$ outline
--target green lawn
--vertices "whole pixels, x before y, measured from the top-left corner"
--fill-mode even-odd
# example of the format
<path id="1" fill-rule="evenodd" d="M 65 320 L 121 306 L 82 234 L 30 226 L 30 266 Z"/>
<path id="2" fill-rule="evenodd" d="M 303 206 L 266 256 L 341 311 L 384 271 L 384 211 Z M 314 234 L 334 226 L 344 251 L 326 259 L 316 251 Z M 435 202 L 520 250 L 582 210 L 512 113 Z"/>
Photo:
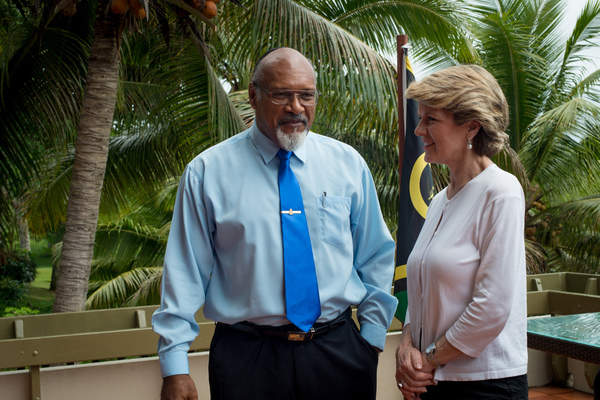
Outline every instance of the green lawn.
<path id="1" fill-rule="evenodd" d="M 39 310 L 39 314 L 51 313 L 54 299 L 54 292 L 48 291 L 49 282 L 48 284 L 44 283 L 40 285 L 36 282 L 34 282 L 30 285 L 28 293 L 22 300 L 17 307 L 25 307 L 29 308 L 33 310 Z"/>
<path id="2" fill-rule="evenodd" d="M 52 268 L 51 252 L 46 241 L 31 241 L 31 247 L 32 257 L 37 265 L 37 275 L 35 281 L 30 284 L 28 293 L 19 304 L 18 307 L 26 307 L 35 310 L 39 310 L 40 313 L 51 313 L 54 299 L 54 293 L 49 290 L 51 280 Z"/>
<path id="3" fill-rule="evenodd" d="M 41 241 L 32 240 L 30 245 L 33 259 L 36 261 L 38 268 L 38 276 L 42 269 L 47 268 L 52 268 L 51 250 L 48 246 L 47 240 L 39 240 Z"/>

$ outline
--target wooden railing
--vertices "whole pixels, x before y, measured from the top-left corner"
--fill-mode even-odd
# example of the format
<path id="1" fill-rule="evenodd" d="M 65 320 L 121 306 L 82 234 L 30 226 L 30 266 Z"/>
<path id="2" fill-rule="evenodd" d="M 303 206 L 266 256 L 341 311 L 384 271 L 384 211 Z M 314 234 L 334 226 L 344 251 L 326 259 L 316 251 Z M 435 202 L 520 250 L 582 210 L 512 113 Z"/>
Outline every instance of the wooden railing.
<path id="1" fill-rule="evenodd" d="M 41 368 L 45 366 L 152 356 L 156 355 L 158 336 L 151 330 L 151 316 L 158 306 L 147 306 L 93 311 L 0 318 L 0 371 L 0 379 L 7 370 L 28 369 L 29 400 L 42 400 Z M 528 276 L 528 315 L 561 315 L 600 311 L 600 296 L 598 296 L 597 275 L 567 273 L 534 275 Z M 209 348 L 215 324 L 203 318 L 201 310 L 196 317 L 200 327 L 200 334 L 191 347 L 191 352 L 200 352 Z M 389 369 L 393 369 L 393 349 L 387 348 L 382 357 L 380 364 L 384 361 Z M 395 319 L 389 331 L 394 332 L 401 330 L 401 323 Z M 0 388 L 0 400 L 4 400 L 2 388 Z M 44 400 L 54 398 L 44 395 Z"/>
<path id="2" fill-rule="evenodd" d="M 573 293 L 579 293 L 591 295 L 600 295 L 599 275 L 579 273 L 569 272 L 561 272 L 559 273 L 554 273 L 530 275 L 527 278 L 527 291 L 533 291 L 552 290 Z"/>
<path id="3" fill-rule="evenodd" d="M 24 368 L 29 368 L 30 398 L 34 400 L 42 400 L 42 390 L 40 381 L 40 367 L 51 365 L 130 358 L 156 355 L 158 337 L 151 328 L 151 317 L 157 306 L 138 307 L 53 314 L 0 318 L 0 370 Z M 191 352 L 208 350 L 215 327 L 214 323 L 203 318 L 200 310 L 196 319 L 200 326 L 200 334 L 191 346 Z M 395 320 L 389 331 L 401 330 L 400 322 Z M 0 399 L 4 399 L 0 389 Z"/>

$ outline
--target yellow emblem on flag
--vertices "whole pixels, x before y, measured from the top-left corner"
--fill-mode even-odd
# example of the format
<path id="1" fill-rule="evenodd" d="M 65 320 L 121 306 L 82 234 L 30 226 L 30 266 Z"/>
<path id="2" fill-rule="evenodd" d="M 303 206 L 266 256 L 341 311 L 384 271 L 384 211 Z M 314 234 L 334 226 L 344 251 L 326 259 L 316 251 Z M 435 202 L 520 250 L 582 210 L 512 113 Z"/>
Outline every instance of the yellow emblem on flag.
<path id="1" fill-rule="evenodd" d="M 414 164 L 411 172 L 410 181 L 410 195 L 411 201 L 415 209 L 421 216 L 425 220 L 428 206 L 423 198 L 421 188 L 421 176 L 428 164 L 424 161 L 425 153 L 423 153 L 418 158 Z"/>
<path id="2" fill-rule="evenodd" d="M 397 281 L 404 278 L 407 278 L 407 265 L 405 264 L 403 265 L 398 266 L 395 268 L 395 272 L 394 281 Z"/>

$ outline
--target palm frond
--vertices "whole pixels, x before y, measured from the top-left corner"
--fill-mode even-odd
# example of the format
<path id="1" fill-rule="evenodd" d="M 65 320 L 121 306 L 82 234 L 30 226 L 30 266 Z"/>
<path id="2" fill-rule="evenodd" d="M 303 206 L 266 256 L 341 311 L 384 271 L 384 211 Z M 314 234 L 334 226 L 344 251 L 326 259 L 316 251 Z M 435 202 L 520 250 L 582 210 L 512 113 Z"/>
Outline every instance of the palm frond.
<path id="1" fill-rule="evenodd" d="M 67 30 L 60 18 L 48 22 L 42 15 L 42 11 L 32 6 L 33 2 L 23 2 L 19 12 L 9 4 L 0 8 L 0 109 L 0 174 L 3 178 L 4 190 L 0 192 L 0 237 L 4 236 L 13 222 L 9 206 L 11 197 L 19 198 L 25 196 L 25 191 L 33 189 L 48 165 L 48 159 L 53 157 L 57 163 L 62 159 L 73 139 L 72 130 L 65 129 L 69 124 L 73 125 L 77 119 L 84 82 L 86 60 L 90 45 L 90 26 L 85 18 Z M 39 24 L 47 24 L 41 37 Z"/>
<path id="2" fill-rule="evenodd" d="M 381 54 L 396 54 L 396 36 L 400 34 L 407 34 L 411 44 L 419 44 L 425 54 L 426 44 L 434 44 L 439 49 L 444 49 L 453 58 L 462 62 L 472 62 L 477 57 L 464 28 L 468 17 L 464 11 L 462 2 L 447 2 L 420 0 L 410 2 L 386 1 L 369 2 L 348 0 L 344 1 L 329 2 L 304 0 L 302 4 L 344 29 L 364 42 L 377 52 Z"/>
<path id="3" fill-rule="evenodd" d="M 598 190 L 598 169 L 597 160 L 600 155 L 598 145 L 598 133 L 585 121 L 597 121 L 600 115 L 600 109 L 594 104 L 584 99 L 578 98 L 562 104 L 558 107 L 541 115 L 531 127 L 525 140 L 525 144 L 520 155 L 530 180 L 540 182 L 547 193 L 551 187 L 554 192 L 547 195 L 564 200 L 574 193 L 572 188 L 576 187 L 584 190 Z M 569 179 L 563 178 L 569 175 Z"/>
<path id="4" fill-rule="evenodd" d="M 566 43 L 563 61 L 562 65 L 560 69 L 559 76 L 564 75 L 572 64 L 573 61 L 580 61 L 588 57 L 584 53 L 589 49 L 590 43 L 600 43 L 600 1 L 588 1 L 582 10 L 578 18 L 572 33 Z"/>
<path id="5" fill-rule="evenodd" d="M 115 308 L 130 305 L 129 299 L 139 291 L 141 287 L 146 287 L 150 284 L 146 283 L 149 279 L 154 279 L 158 273 L 162 272 L 162 268 L 136 268 L 121 274 L 99 285 L 90 285 L 91 291 L 86 302 L 86 309 L 96 309 Z"/>
<path id="6" fill-rule="evenodd" d="M 544 243 L 555 252 L 552 265 L 561 265 L 563 268 L 579 272 L 596 273 L 600 272 L 600 193 L 596 195 L 571 201 L 565 202 L 555 207 L 548 208 L 545 212 L 539 214 L 536 218 L 538 225 L 542 228 L 538 234 L 539 240 Z"/>
<path id="7" fill-rule="evenodd" d="M 483 66 L 500 82 L 510 108 L 510 122 L 508 130 L 510 141 L 510 146 L 517 151 L 520 149 L 522 139 L 529 125 L 534 119 L 538 113 L 539 105 L 537 101 L 540 97 L 535 91 L 545 90 L 544 71 L 547 70 L 545 60 L 533 53 L 530 46 L 532 41 L 531 28 L 515 17 L 512 9 L 504 13 L 498 12 L 481 16 L 477 25 L 473 27 L 478 43 L 482 49 L 480 53 L 483 61 Z"/>
<path id="8" fill-rule="evenodd" d="M 163 227 L 168 216 L 157 216 L 162 220 L 158 220 L 156 216 L 144 211 L 130 215 L 133 219 L 124 217 L 120 219 L 118 223 L 100 224 L 96 234 L 95 257 L 97 267 L 92 268 L 90 279 L 97 280 L 102 278 L 103 268 L 108 265 L 112 270 L 116 269 L 123 271 L 138 268 L 147 268 L 162 264 L 168 234 Z"/>
<path id="9" fill-rule="evenodd" d="M 146 277 L 140 286 L 138 290 L 135 291 L 133 295 L 128 298 L 122 306 L 128 307 L 150 305 L 160 304 L 161 295 L 162 273 L 162 268 L 154 268 L 152 274 Z"/>
<path id="10" fill-rule="evenodd" d="M 569 98 L 585 97 L 599 104 L 600 104 L 600 69 L 597 69 L 588 74 L 584 67 L 579 73 L 575 75 L 574 84 L 572 87 L 571 91 L 566 93 L 568 99 Z"/>

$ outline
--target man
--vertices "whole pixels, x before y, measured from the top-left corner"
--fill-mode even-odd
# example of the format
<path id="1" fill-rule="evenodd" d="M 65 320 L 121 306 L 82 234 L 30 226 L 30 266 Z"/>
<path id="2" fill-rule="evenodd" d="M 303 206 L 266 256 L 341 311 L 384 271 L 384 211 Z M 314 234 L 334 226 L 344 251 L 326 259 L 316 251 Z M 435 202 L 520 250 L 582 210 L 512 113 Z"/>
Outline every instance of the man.
<path id="1" fill-rule="evenodd" d="M 199 331 L 193 315 L 203 304 L 205 317 L 218 322 L 210 349 L 209 376 L 212 399 L 375 399 L 377 361 L 396 307 L 396 300 L 390 293 L 393 271 L 394 243 L 382 218 L 372 178 L 364 160 L 350 146 L 309 131 L 314 119 L 318 95 L 315 72 L 311 64 L 301 53 L 289 48 L 277 48 L 267 53 L 257 62 L 249 89 L 250 102 L 255 111 L 255 121 L 251 128 L 203 152 L 188 165 L 180 183 L 165 259 L 161 308 L 153 315 L 153 328 L 160 335 L 159 354 L 163 379 L 162 399 L 196 399 L 196 389 L 189 375 L 187 350 Z M 299 252 L 292 247 L 304 241 L 291 236 L 284 224 L 303 220 L 309 234 L 308 247 Z M 287 196 L 296 190 L 299 182 L 300 203 L 287 208 Z M 350 317 L 350 305 L 358 305 L 359 333 Z M 309 288 L 301 290 L 301 300 L 291 298 L 297 288 L 307 282 Z M 295 262 L 302 264 L 301 277 L 288 269 Z M 299 316 L 303 308 L 311 308 L 310 316 Z M 288 187 L 290 174 L 296 189 Z"/>

